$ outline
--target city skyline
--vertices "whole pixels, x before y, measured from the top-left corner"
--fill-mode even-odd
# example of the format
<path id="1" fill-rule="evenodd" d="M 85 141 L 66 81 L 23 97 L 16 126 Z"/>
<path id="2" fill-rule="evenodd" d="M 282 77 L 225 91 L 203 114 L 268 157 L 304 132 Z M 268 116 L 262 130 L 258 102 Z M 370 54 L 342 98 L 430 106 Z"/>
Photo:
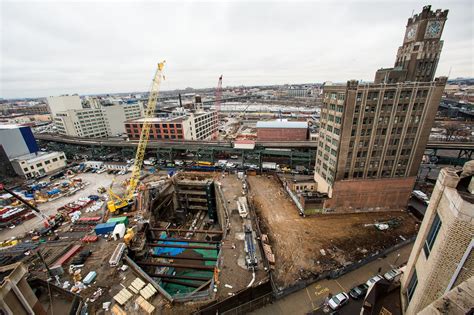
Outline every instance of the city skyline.
<path id="1" fill-rule="evenodd" d="M 0 98 L 41 97 L 65 94 L 99 94 L 147 90 L 156 64 L 161 58 L 168 61 L 163 90 L 183 89 L 187 87 L 210 88 L 217 84 L 218 75 L 224 74 L 224 86 L 290 84 L 331 81 L 342 82 L 352 79 L 372 81 L 374 72 L 382 65 L 390 65 L 394 63 L 393 51 L 402 43 L 404 34 L 400 30 L 400 25 L 405 25 L 407 15 L 420 10 L 427 2 L 381 3 L 352 1 L 344 4 L 310 3 L 280 3 L 260 2 L 256 4 L 229 2 L 221 3 L 185 3 L 181 5 L 166 3 L 124 3 L 100 2 L 90 11 L 90 1 L 66 5 L 61 2 L 18 4 L 6 1 L 2 3 L 2 17 L 5 34 L 2 39 L 1 85 Z M 473 40 L 471 15 L 473 5 L 468 1 L 438 1 L 430 3 L 434 9 L 449 9 L 451 15 L 443 36 L 445 44 L 435 76 L 448 75 L 451 70 L 450 78 L 474 76 L 472 57 Z M 349 53 L 345 47 L 354 47 Z M 158 14 L 160 9 L 167 14 Z"/>

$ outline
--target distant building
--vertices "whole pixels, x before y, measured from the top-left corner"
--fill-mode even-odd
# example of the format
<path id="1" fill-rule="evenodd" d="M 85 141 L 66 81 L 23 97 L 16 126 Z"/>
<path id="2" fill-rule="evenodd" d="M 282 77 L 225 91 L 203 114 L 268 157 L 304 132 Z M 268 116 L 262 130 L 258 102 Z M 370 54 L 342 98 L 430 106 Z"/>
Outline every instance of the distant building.
<path id="1" fill-rule="evenodd" d="M 279 119 L 272 121 L 258 121 L 256 125 L 257 133 L 257 139 L 260 141 L 303 141 L 308 139 L 308 122 L 293 121 L 289 121 L 285 119 Z"/>
<path id="2" fill-rule="evenodd" d="M 312 92 L 312 90 L 308 88 L 289 88 L 287 91 L 287 95 L 290 97 L 310 97 Z"/>
<path id="3" fill-rule="evenodd" d="M 94 107 L 85 109 L 78 109 L 62 111 L 57 112 L 54 118 L 54 123 L 59 133 L 63 135 L 78 137 L 93 138 L 98 138 L 118 135 L 126 132 L 123 122 L 127 120 L 137 118 L 143 116 L 143 107 L 141 103 L 130 103 L 126 104 Z"/>
<path id="4" fill-rule="evenodd" d="M 433 80 L 442 42 L 440 38 L 449 11 L 431 11 L 431 6 L 425 6 L 422 12 L 409 19 L 403 44 L 399 49 L 394 68 L 379 70 L 376 75 L 375 82 L 370 84 L 362 84 L 357 81 L 349 81 L 344 85 L 325 84 L 323 90 L 323 105 L 321 110 L 320 133 L 315 168 L 315 178 L 319 192 L 329 194 L 321 211 L 326 212 L 346 212 L 396 210 L 405 208 L 411 193 L 447 79 L 442 77 Z"/>
<path id="5" fill-rule="evenodd" d="M 3 148 L 8 158 L 11 159 L 23 155 L 37 152 L 39 150 L 34 136 L 30 127 L 29 126 L 7 125 L 0 125 L 0 144 Z"/>
<path id="6" fill-rule="evenodd" d="M 101 109 L 78 109 L 74 110 L 67 110 L 56 113 L 54 120 L 54 124 L 59 134 L 69 136 L 91 138 L 96 138 L 107 137 L 108 133 L 107 127 L 103 113 Z"/>
<path id="7" fill-rule="evenodd" d="M 17 174 L 26 178 L 33 178 L 39 176 L 51 174 L 58 171 L 62 169 L 66 166 L 66 155 L 62 152 L 38 152 L 17 157 L 11 160 L 13 168 Z"/>
<path id="8" fill-rule="evenodd" d="M 401 283 L 402 304 L 406 314 L 437 314 L 429 311 L 422 312 L 425 308 L 467 280 L 472 278 L 474 274 L 474 238 L 474 160 L 465 164 L 461 172 L 451 168 L 442 168 L 437 181 L 430 202 L 419 231 L 404 274 Z M 472 308 L 474 299 L 468 300 Z M 448 311 L 442 314 L 459 314 Z M 441 300 L 438 305 L 443 304 Z"/>
<path id="9" fill-rule="evenodd" d="M 57 113 L 69 110 L 79 110 L 83 108 L 81 100 L 78 95 L 64 95 L 62 96 L 53 96 L 47 97 L 47 101 L 50 113 L 54 119 Z"/>
<path id="10" fill-rule="evenodd" d="M 160 118 L 148 118 L 151 123 L 150 135 L 149 140 L 211 140 L 215 130 L 217 129 L 217 116 L 215 112 L 198 112 L 194 113 L 187 113 L 180 116 L 172 116 Z M 145 118 L 140 119 L 125 121 L 125 127 L 129 140 L 138 140 L 140 137 L 142 126 Z"/>

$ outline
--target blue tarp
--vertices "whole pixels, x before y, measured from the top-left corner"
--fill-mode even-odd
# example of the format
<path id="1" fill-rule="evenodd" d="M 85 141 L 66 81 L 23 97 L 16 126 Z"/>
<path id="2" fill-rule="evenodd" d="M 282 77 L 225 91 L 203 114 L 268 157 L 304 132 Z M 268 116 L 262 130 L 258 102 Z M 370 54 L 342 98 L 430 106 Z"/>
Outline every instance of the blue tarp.
<path id="1" fill-rule="evenodd" d="M 165 254 L 166 255 L 175 256 L 181 254 L 184 250 L 185 252 L 185 248 L 177 248 L 165 247 L 167 248 L 159 247 L 155 247 L 154 250 L 154 254 L 157 255 Z M 190 243 L 186 242 L 172 242 L 160 241 L 157 243 L 161 244 L 180 245 L 187 245 Z M 160 239 L 163 239 L 167 237 L 166 232 L 162 232 L 161 234 L 160 232 Z"/>
<path id="2" fill-rule="evenodd" d="M 47 192 L 48 195 L 53 195 L 61 192 L 59 189 L 55 188 L 56 189 L 52 189 L 52 190 Z"/>

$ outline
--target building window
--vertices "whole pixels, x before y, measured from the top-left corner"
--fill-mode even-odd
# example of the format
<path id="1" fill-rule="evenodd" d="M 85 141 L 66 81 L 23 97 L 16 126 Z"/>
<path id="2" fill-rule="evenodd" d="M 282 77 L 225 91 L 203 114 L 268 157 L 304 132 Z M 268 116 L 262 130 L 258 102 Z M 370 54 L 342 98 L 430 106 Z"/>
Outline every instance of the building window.
<path id="1" fill-rule="evenodd" d="M 408 284 L 406 295 L 407 293 L 408 302 L 410 302 L 418 283 L 417 274 L 415 269 L 413 274 Z"/>
<path id="2" fill-rule="evenodd" d="M 49 165 L 51 162 L 48 160 L 46 160 L 45 163 L 45 165 Z"/>
<path id="3" fill-rule="evenodd" d="M 423 247 L 426 258 L 428 258 L 435 241 L 438 233 L 440 229 L 442 223 L 438 214 L 437 212 L 436 214 L 432 224 L 426 239 L 425 242 L 424 247 Z"/>
<path id="4" fill-rule="evenodd" d="M 59 160 L 57 158 L 53 158 L 52 160 L 53 162 L 57 162 Z"/>

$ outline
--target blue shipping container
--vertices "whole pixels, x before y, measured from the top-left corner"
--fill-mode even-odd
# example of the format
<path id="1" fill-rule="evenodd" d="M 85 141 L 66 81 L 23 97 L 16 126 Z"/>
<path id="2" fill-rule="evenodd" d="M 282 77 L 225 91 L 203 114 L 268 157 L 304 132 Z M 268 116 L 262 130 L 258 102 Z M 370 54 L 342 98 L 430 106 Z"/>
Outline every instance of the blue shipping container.
<path id="1" fill-rule="evenodd" d="M 100 235 L 109 233 L 113 231 L 117 222 L 109 222 L 107 223 L 103 223 L 96 225 L 95 230 L 96 235 Z"/>

